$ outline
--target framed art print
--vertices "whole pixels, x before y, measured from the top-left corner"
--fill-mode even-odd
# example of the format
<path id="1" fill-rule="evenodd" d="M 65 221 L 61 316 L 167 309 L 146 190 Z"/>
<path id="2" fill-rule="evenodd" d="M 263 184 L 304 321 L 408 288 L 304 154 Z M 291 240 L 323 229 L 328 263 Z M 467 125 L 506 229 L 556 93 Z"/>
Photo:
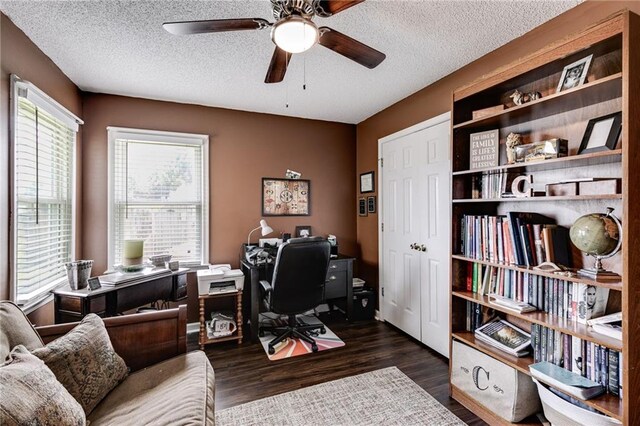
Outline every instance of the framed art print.
<path id="1" fill-rule="evenodd" d="M 262 216 L 308 216 L 310 213 L 310 181 L 300 179 L 262 178 Z"/>
<path id="2" fill-rule="evenodd" d="M 305 237 L 310 237 L 311 235 L 311 226 L 310 226 L 304 225 L 306 226 L 296 226 L 295 229 L 295 236 L 296 238 Z"/>
<path id="3" fill-rule="evenodd" d="M 374 192 L 375 188 L 374 179 L 374 171 L 371 171 L 366 173 L 360 174 L 360 193 L 365 193 Z"/>
<path id="4" fill-rule="evenodd" d="M 622 112 L 615 113 L 606 115 L 589 121 L 577 154 L 581 154 L 606 150 L 615 150 L 621 132 L 622 122 Z"/>
<path id="5" fill-rule="evenodd" d="M 581 85 L 585 82 L 593 54 L 586 57 L 566 66 L 563 71 L 555 93 L 568 90 Z"/>

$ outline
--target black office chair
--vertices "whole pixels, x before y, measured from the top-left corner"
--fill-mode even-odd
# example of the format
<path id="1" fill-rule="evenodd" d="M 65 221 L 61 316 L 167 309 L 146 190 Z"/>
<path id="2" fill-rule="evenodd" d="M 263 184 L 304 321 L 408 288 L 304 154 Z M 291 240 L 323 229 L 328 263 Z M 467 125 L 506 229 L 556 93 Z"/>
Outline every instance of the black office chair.
<path id="1" fill-rule="evenodd" d="M 296 337 L 311 344 L 313 353 L 318 350 L 317 344 L 310 334 L 314 330 L 319 329 L 321 335 L 327 332 L 322 324 L 311 325 L 305 324 L 297 319 L 296 315 L 314 308 L 323 302 L 325 285 L 330 257 L 330 243 L 325 239 L 318 237 L 308 237 L 291 239 L 279 247 L 275 263 L 272 282 L 260 281 L 265 302 L 269 311 L 282 315 L 288 315 L 288 321 L 286 326 L 259 327 L 259 335 L 263 337 L 266 330 L 277 336 L 268 345 L 269 354 L 275 353 L 274 346 L 290 337 Z"/>

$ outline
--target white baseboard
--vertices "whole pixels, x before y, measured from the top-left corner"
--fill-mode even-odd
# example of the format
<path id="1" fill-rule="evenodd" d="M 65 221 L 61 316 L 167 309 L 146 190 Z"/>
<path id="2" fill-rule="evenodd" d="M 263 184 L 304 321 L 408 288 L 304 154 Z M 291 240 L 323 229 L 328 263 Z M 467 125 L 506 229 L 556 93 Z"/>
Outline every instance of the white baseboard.
<path id="1" fill-rule="evenodd" d="M 380 314 L 379 310 L 376 309 L 374 313 L 374 318 L 379 321 L 381 321 Z"/>

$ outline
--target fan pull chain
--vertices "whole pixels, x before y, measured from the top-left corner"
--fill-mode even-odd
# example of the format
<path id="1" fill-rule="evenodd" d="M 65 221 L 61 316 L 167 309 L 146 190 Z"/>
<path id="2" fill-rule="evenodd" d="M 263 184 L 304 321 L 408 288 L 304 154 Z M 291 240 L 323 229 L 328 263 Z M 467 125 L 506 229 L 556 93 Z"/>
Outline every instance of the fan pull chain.
<path id="1" fill-rule="evenodd" d="M 286 84 L 285 99 L 285 108 L 289 108 L 288 96 L 289 92 L 289 84 L 288 82 L 284 84 Z"/>
<path id="2" fill-rule="evenodd" d="M 303 56 L 303 90 L 306 90 L 306 52 Z"/>

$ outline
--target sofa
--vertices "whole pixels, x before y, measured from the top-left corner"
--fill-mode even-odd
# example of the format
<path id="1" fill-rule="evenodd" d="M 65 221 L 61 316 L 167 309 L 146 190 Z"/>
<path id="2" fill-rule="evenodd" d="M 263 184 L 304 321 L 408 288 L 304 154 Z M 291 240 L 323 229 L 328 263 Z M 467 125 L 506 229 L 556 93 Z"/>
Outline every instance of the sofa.
<path id="1" fill-rule="evenodd" d="M 95 406 L 86 418 L 91 426 L 141 424 L 166 425 L 174 424 L 191 425 L 214 425 L 214 372 L 206 355 L 201 351 L 186 352 L 186 305 L 178 308 L 103 319 L 113 350 L 125 361 L 130 373 Z M 35 328 L 30 322 L 19 307 L 9 301 L 0 301 L 0 364 L 8 358 L 13 348 L 21 344 L 30 351 L 35 351 L 72 330 L 78 323 L 54 325 Z"/>

